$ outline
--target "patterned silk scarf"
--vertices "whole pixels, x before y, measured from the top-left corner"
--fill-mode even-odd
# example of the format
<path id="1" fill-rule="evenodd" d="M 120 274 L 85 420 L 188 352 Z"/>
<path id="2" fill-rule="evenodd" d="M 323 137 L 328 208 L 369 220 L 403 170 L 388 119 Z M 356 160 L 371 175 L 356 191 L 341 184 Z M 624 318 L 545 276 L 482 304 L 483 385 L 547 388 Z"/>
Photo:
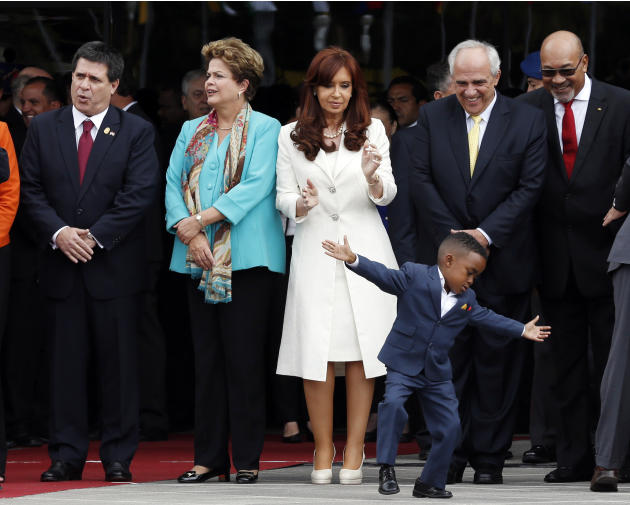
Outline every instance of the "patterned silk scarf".
<path id="1" fill-rule="evenodd" d="M 229 303 L 232 299 L 231 226 L 226 220 L 222 220 L 214 234 L 213 255 L 216 263 L 209 272 L 195 264 L 189 250 L 186 256 L 186 266 L 190 271 L 193 278 L 202 278 L 198 288 L 205 292 L 205 303 Z M 185 162 L 181 180 L 184 199 L 190 214 L 194 215 L 202 211 L 199 183 L 199 177 L 206 157 L 218 127 L 216 111 L 212 111 L 198 126 L 185 152 Z M 249 121 L 252 109 L 247 102 L 239 113 L 233 124 L 224 166 L 223 192 L 226 193 L 240 182 L 244 165 Z"/>

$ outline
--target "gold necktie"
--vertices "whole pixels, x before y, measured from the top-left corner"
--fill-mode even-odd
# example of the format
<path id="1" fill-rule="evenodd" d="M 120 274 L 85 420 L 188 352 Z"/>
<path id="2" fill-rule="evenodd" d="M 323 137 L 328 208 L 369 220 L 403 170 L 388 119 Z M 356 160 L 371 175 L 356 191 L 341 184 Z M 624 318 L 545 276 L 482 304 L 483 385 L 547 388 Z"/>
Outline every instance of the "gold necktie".
<path id="1" fill-rule="evenodd" d="M 474 122 L 473 126 L 468 134 L 469 153 L 470 169 L 470 173 L 471 177 L 473 176 L 475 165 L 477 159 L 479 148 L 479 139 L 480 127 L 479 125 L 482 118 L 479 116 L 474 116 L 470 116 Z"/>

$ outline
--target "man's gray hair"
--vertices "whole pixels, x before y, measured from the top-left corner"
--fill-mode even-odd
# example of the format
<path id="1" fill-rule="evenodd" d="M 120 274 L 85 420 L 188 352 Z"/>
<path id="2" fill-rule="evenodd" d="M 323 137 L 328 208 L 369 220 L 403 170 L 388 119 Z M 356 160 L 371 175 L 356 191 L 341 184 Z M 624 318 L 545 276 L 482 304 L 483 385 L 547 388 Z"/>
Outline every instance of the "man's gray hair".
<path id="1" fill-rule="evenodd" d="M 450 73 L 452 76 L 454 69 L 454 63 L 459 51 L 463 49 L 468 49 L 481 48 L 485 50 L 489 60 L 491 73 L 494 77 L 497 75 L 500 69 L 500 65 L 501 61 L 498 53 L 495 47 L 486 42 L 470 39 L 459 43 L 453 48 L 448 57 L 448 61 Z"/>
<path id="2" fill-rule="evenodd" d="M 202 69 L 189 70 L 183 77 L 181 84 L 181 91 L 183 96 L 187 96 L 188 94 L 190 84 L 192 80 L 202 77 L 206 78 L 206 71 Z"/>

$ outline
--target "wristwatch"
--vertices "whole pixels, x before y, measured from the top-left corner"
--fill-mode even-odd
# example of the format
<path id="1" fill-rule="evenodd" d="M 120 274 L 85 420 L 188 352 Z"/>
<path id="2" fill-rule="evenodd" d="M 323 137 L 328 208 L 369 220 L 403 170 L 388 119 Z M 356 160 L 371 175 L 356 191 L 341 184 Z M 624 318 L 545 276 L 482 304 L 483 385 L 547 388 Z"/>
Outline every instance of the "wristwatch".
<path id="1" fill-rule="evenodd" d="M 198 212 L 195 216 L 195 218 L 199 224 L 202 229 L 204 228 L 201 214 L 199 213 Z"/>

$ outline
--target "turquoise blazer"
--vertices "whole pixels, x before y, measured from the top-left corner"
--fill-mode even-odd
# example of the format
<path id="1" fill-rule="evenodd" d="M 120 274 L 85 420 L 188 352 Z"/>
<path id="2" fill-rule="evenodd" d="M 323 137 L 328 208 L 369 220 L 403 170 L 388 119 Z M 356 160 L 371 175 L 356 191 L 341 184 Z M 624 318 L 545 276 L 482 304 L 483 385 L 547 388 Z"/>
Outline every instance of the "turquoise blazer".
<path id="1" fill-rule="evenodd" d="M 278 146 L 277 141 L 281 125 L 277 120 L 252 110 L 249 126 L 245 160 L 241 181 L 225 195 L 223 191 L 223 180 L 224 162 L 230 138 L 229 134 L 218 147 L 215 140 L 209 149 L 199 179 L 202 209 L 213 207 L 223 214 L 231 225 L 232 267 L 234 271 L 257 267 L 266 267 L 272 272 L 285 273 L 285 243 L 280 214 L 275 208 L 276 190 L 276 162 Z M 190 215 L 183 198 L 181 183 L 181 175 L 184 165 L 184 154 L 192 136 L 205 116 L 184 123 L 171 156 L 166 176 L 166 228 L 171 233 L 175 233 L 174 225 Z M 187 247 L 176 236 L 169 269 L 181 273 L 191 273 L 185 266 Z M 220 223 L 216 223 L 205 228 L 212 245 L 214 234 Z"/>

